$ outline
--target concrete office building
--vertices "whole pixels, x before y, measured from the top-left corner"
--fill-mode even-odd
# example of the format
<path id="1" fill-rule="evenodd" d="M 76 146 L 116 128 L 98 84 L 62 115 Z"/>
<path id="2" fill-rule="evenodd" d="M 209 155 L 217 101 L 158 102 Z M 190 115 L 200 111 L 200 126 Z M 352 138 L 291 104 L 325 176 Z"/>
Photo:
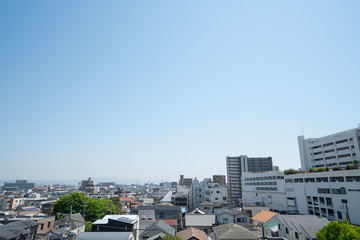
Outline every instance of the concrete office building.
<path id="1" fill-rule="evenodd" d="M 301 166 L 303 170 L 308 170 L 311 168 L 325 167 L 329 168 L 340 167 L 345 167 L 350 164 L 353 164 L 355 160 L 360 161 L 360 127 L 353 129 L 341 132 L 318 138 L 311 138 L 305 139 L 304 136 L 298 136 L 298 142 L 301 162 Z"/>
<path id="2" fill-rule="evenodd" d="M 228 185 L 230 192 L 230 196 L 231 200 L 235 201 L 239 201 L 241 199 L 242 195 L 241 177 L 243 172 L 261 172 L 272 171 L 273 166 L 271 157 L 262 157 L 248 158 L 245 154 L 237 157 L 226 157 L 227 167 L 227 171 Z"/>
<path id="3" fill-rule="evenodd" d="M 272 171 L 271 172 L 257 173 L 243 173 L 242 178 L 242 196 L 243 206 L 260 206 L 269 207 L 270 211 L 283 212 L 288 212 L 285 189 L 284 172 Z"/>
<path id="4" fill-rule="evenodd" d="M 360 198 L 360 170 L 346 170 L 342 171 L 332 171 L 285 175 L 285 189 L 287 197 L 287 201 L 286 205 L 289 210 L 297 211 L 301 214 L 309 214 L 321 217 L 325 217 L 330 220 L 343 220 L 346 218 L 353 224 L 360 225 L 360 206 L 358 202 Z"/>

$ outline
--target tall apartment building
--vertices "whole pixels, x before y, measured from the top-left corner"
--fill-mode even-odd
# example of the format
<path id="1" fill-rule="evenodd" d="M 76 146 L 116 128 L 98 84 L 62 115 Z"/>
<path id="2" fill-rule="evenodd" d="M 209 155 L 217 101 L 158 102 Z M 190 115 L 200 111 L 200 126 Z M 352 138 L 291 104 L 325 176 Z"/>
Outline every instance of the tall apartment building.
<path id="1" fill-rule="evenodd" d="M 298 136 L 298 142 L 301 162 L 301 166 L 303 170 L 308 170 L 311 168 L 325 167 L 329 168 L 340 167 L 345 167 L 350 164 L 353 164 L 355 160 L 360 161 L 360 127 L 349 130 L 341 132 L 318 138 L 311 138 L 305 139 L 304 136 Z"/>
<path id="2" fill-rule="evenodd" d="M 272 171 L 273 166 L 271 157 L 260 157 L 248 158 L 245 154 L 237 157 L 226 157 L 227 167 L 227 171 L 228 185 L 230 192 L 230 198 L 235 201 L 242 198 L 242 190 L 241 177 L 243 172 L 261 172 Z"/>

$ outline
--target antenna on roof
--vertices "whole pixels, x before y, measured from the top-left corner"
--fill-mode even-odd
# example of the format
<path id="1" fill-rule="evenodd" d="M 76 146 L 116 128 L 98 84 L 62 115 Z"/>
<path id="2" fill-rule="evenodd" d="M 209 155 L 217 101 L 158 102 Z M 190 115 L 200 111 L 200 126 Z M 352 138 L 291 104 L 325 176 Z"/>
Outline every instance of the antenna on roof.
<path id="1" fill-rule="evenodd" d="M 301 119 L 302 132 L 302 133 L 304 137 L 304 129 L 302 120 Z"/>

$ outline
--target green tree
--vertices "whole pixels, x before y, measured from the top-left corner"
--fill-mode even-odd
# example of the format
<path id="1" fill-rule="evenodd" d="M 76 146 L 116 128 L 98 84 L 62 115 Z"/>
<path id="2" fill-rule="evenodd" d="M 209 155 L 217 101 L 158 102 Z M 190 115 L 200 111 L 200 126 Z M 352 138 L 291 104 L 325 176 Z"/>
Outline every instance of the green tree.
<path id="1" fill-rule="evenodd" d="M 288 170 L 284 170 L 284 174 L 286 175 L 295 174 L 298 172 L 294 169 L 286 169 Z"/>
<path id="2" fill-rule="evenodd" d="M 113 203 L 111 199 L 103 199 L 91 198 L 87 197 L 84 193 L 75 192 L 68 195 L 62 196 L 54 205 L 54 214 L 69 214 L 72 206 L 72 213 L 81 213 L 87 222 L 92 222 L 103 217 L 108 214 L 119 214 L 121 209 L 121 203 Z M 85 211 L 85 218 L 84 215 L 84 209 Z M 64 215 L 58 215 L 59 217 Z"/>
<path id="3" fill-rule="evenodd" d="M 332 221 L 321 229 L 316 235 L 317 236 L 317 240 L 360 240 L 360 227 L 353 225 L 352 225 L 346 220 L 343 222 L 339 220 L 337 221 Z"/>

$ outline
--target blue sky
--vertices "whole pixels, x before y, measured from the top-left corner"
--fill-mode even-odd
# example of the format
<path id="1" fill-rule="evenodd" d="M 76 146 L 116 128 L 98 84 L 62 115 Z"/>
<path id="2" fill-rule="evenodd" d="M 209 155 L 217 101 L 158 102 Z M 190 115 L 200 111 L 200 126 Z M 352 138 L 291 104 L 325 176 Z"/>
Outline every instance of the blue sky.
<path id="1" fill-rule="evenodd" d="M 178 180 L 179 176 L 204 178 L 226 173 L 225 156 L 245 155 L 252 156 L 272 156 L 274 164 L 283 169 L 300 167 L 297 136 L 302 134 L 302 120 L 306 137 L 317 137 L 356 127 L 360 120 L 359 102 L 360 72 L 360 3 L 355 1 L 27 1 L 0 1 L 0 110 L 0 158 L 2 179 L 75 179 L 91 177 L 112 177 L 154 180 Z"/>

